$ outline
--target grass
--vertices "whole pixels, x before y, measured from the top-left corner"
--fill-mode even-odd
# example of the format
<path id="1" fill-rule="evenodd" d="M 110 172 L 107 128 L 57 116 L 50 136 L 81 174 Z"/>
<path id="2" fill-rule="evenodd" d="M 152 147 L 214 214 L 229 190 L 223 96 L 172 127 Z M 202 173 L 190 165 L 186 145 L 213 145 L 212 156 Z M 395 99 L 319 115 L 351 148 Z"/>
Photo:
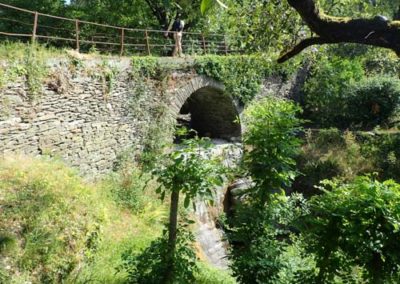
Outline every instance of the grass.
<path id="1" fill-rule="evenodd" d="M 21 156 L 0 158 L 0 243 L 0 283 L 126 283 L 126 272 L 117 270 L 121 263 L 121 254 L 128 250 L 139 252 L 149 245 L 151 241 L 160 236 L 167 218 L 167 205 L 160 202 L 153 191 L 157 185 L 153 182 L 145 183 L 148 177 L 138 174 L 138 170 L 118 172 L 95 184 L 87 183 L 74 171 L 59 161 L 44 157 L 36 158 Z M 227 284 L 236 283 L 229 273 L 211 268 L 207 264 L 199 262 L 200 271 L 196 276 L 196 283 Z M 130 190 L 135 192 L 123 199 L 123 193 Z"/>
<path id="2" fill-rule="evenodd" d="M 25 58 L 26 52 L 32 49 L 32 44 L 25 43 L 19 42 L 11 42 L 5 41 L 0 44 L 0 60 L 6 60 L 21 61 Z M 35 44 L 34 47 L 36 55 L 40 58 L 46 58 L 57 57 L 65 55 L 65 50 L 61 49 L 57 49 L 53 47 L 47 47 L 43 45 L 39 44 Z"/>
<path id="3" fill-rule="evenodd" d="M 86 183 L 73 171 L 60 162 L 22 157 L 9 157 L 0 161 L 0 212 L 2 217 L 0 221 L 0 267 L 2 267 L 0 282 L 15 282 L 32 281 L 33 283 L 56 282 L 67 279 L 71 283 L 80 283 L 91 281 L 102 283 L 123 283 L 124 273 L 115 274 L 120 260 L 120 253 L 128 247 L 138 249 L 145 247 L 151 240 L 161 233 L 162 225 L 166 215 L 165 207 L 154 201 L 144 204 L 142 211 L 136 214 L 118 205 L 104 184 L 91 185 Z"/>

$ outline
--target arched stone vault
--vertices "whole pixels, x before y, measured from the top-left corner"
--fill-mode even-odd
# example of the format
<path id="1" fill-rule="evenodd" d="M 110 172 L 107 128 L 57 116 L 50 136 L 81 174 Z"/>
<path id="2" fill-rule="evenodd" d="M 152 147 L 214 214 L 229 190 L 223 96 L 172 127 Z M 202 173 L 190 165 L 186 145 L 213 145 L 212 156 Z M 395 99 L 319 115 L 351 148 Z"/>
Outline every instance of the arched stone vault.
<path id="1" fill-rule="evenodd" d="M 180 114 L 191 114 L 191 128 L 195 129 L 200 136 L 205 136 L 213 138 L 222 138 L 227 140 L 241 136 L 241 127 L 238 119 L 240 111 L 232 97 L 228 94 L 226 94 L 224 85 L 212 79 L 202 76 L 196 76 L 180 88 L 173 93 L 170 110 L 173 118 L 176 120 Z"/>

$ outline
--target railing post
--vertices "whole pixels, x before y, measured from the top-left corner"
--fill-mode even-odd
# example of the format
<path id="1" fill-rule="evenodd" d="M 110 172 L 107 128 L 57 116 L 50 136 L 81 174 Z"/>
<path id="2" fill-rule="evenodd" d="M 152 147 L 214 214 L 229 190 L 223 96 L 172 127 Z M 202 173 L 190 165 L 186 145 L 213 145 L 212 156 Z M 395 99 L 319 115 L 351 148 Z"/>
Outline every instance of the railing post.
<path id="1" fill-rule="evenodd" d="M 80 50 L 79 35 L 80 31 L 79 28 L 79 20 L 75 20 L 75 24 L 76 40 L 76 51 L 79 52 Z"/>
<path id="2" fill-rule="evenodd" d="M 35 12 L 34 17 L 33 29 L 32 34 L 32 42 L 35 42 L 36 40 L 37 29 L 38 23 L 38 12 Z"/>
<path id="3" fill-rule="evenodd" d="M 206 44 L 204 34 L 203 33 L 201 34 L 202 40 L 203 50 L 206 55 L 207 53 Z"/>
<path id="4" fill-rule="evenodd" d="M 224 43 L 225 55 L 228 55 L 228 48 L 226 38 L 226 36 L 224 36 Z"/>
<path id="5" fill-rule="evenodd" d="M 124 50 L 124 44 L 125 30 L 123 27 L 121 30 L 121 43 L 120 56 L 123 56 Z"/>
<path id="6" fill-rule="evenodd" d="M 149 41 L 148 32 L 146 28 L 145 32 L 146 46 L 148 55 L 150 56 L 151 55 Z"/>

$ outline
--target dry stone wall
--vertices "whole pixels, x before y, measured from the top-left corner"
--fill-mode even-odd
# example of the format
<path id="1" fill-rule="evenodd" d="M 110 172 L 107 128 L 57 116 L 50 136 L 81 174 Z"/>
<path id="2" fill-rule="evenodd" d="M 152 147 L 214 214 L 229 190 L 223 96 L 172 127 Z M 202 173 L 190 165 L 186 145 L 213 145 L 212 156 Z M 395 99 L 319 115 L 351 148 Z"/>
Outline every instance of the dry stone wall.
<path id="1" fill-rule="evenodd" d="M 126 153 L 141 153 L 146 140 L 151 136 L 153 127 L 160 127 L 164 135 L 170 135 L 180 109 L 190 95 L 203 88 L 220 93 L 224 91 L 224 86 L 212 79 L 197 75 L 190 68 L 171 70 L 167 80 L 160 81 L 133 75 L 129 59 L 122 60 L 118 58 L 106 60 L 86 59 L 77 61 L 76 59 L 56 59 L 48 62 L 49 75 L 42 86 L 42 94 L 34 100 L 30 99 L 29 89 L 25 78 L 17 78 L 0 89 L 0 155 L 16 154 L 39 155 L 48 155 L 60 158 L 86 175 L 97 175 L 110 171 L 118 159 Z M 260 96 L 278 92 L 287 95 L 295 81 L 283 85 L 281 81 L 268 78 Z M 0 67 L 7 68 L 7 64 L 3 62 Z M 161 125 L 153 125 L 159 121 Z"/>
<path id="2" fill-rule="evenodd" d="M 49 80 L 43 85 L 43 94 L 34 101 L 29 99 L 29 91 L 23 78 L 19 78 L 14 82 L 9 83 L 1 92 L 0 108 L 0 154 L 17 153 L 32 155 L 38 155 L 47 154 L 61 158 L 84 174 L 101 173 L 109 171 L 118 157 L 128 150 L 141 150 L 142 141 L 147 135 L 146 131 L 152 117 L 150 110 L 157 107 L 163 100 L 162 95 L 150 82 L 146 82 L 147 87 L 138 89 L 137 85 L 144 85 L 132 79 L 129 61 L 109 61 L 106 67 L 115 73 L 112 79 L 108 78 L 102 73 L 111 71 L 104 69 L 104 62 L 87 62 L 80 68 L 71 67 L 69 61 L 58 61 L 51 63 Z"/>

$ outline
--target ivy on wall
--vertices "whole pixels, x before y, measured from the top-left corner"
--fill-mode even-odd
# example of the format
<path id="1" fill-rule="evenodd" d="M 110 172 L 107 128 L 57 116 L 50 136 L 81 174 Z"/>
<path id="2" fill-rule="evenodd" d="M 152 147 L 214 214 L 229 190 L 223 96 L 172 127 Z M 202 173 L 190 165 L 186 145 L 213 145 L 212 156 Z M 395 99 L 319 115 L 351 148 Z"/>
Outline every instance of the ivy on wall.
<path id="1" fill-rule="evenodd" d="M 299 68 L 299 61 L 288 64 L 277 64 L 275 60 L 263 55 L 246 55 L 242 56 L 203 56 L 195 59 L 194 68 L 199 75 L 205 75 L 223 83 L 225 86 L 228 94 L 237 99 L 243 103 L 247 103 L 253 99 L 260 90 L 262 82 L 266 77 L 274 75 L 280 75 L 283 79 L 287 79 L 292 74 Z"/>
<path id="2" fill-rule="evenodd" d="M 150 79 L 159 80 L 163 80 L 176 69 L 185 70 L 193 70 L 199 75 L 204 75 L 214 79 L 224 84 L 228 94 L 244 103 L 251 101 L 260 90 L 262 82 L 267 76 L 278 75 L 286 79 L 298 69 L 300 64 L 299 60 L 291 62 L 287 64 L 277 64 L 275 60 L 270 57 L 263 55 L 237 55 L 227 56 L 210 55 L 196 57 L 193 62 L 187 61 L 179 65 L 172 60 L 160 63 L 160 58 L 154 57 L 134 57 L 132 61 L 132 70 L 134 76 L 142 76 Z"/>

